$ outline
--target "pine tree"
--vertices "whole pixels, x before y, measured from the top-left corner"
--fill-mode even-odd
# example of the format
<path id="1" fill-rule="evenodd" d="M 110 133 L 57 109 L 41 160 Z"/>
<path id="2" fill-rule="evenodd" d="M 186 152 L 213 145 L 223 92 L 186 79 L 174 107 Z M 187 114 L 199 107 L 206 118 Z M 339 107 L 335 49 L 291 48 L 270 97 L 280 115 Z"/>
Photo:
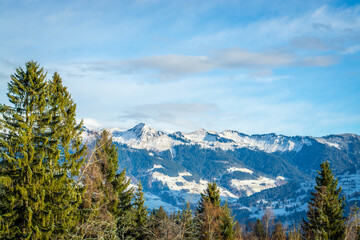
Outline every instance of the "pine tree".
<path id="1" fill-rule="evenodd" d="M 84 161 L 84 154 L 87 148 L 82 143 L 81 133 L 82 123 L 77 124 L 76 119 L 76 105 L 72 99 L 70 94 L 65 86 L 63 86 L 62 79 L 58 73 L 54 73 L 53 77 L 48 83 L 48 99 L 47 99 L 51 115 L 51 121 L 49 124 L 50 133 L 48 138 L 49 144 L 49 156 L 46 162 L 47 170 L 50 176 L 49 181 L 45 184 L 47 197 L 49 203 L 54 217 L 54 230 L 51 236 L 52 239 L 61 238 L 67 238 L 72 234 L 71 229 L 79 222 L 80 215 L 78 211 L 78 207 L 81 201 L 84 190 L 77 182 L 81 167 Z"/>
<path id="2" fill-rule="evenodd" d="M 257 220 L 254 227 L 254 233 L 256 237 L 260 240 L 264 240 L 265 238 L 265 232 L 263 224 L 261 220 L 259 219 L 257 219 Z"/>
<path id="3" fill-rule="evenodd" d="M 294 226 L 293 229 L 288 232 L 288 240 L 300 240 L 302 239 L 301 232 L 300 228 Z"/>
<path id="4" fill-rule="evenodd" d="M 77 218 L 75 211 L 81 199 L 81 190 L 74 182 L 82 163 L 82 157 L 85 147 L 81 147 L 80 130 L 81 125 L 77 125 L 75 121 L 75 113 L 76 107 L 66 89 L 62 86 L 60 77 L 54 74 L 53 81 L 47 82 L 44 70 L 35 62 L 31 61 L 26 63 L 26 69 L 18 68 L 15 74 L 11 75 L 11 80 L 8 86 L 8 98 L 12 106 L 1 105 L 0 110 L 3 130 L 0 134 L 0 168 L 2 179 L 6 179 L 2 189 L 4 193 L 1 198 L 2 205 L 0 211 L 0 215 L 2 238 L 17 239 L 48 239 L 54 235 L 64 235 L 76 224 Z M 54 85 L 60 87 L 55 89 Z"/>
<path id="5" fill-rule="evenodd" d="M 304 221 L 302 226 L 305 239 L 344 239 L 345 229 L 343 213 L 344 211 L 344 198 L 340 197 L 341 189 L 337 187 L 337 179 L 335 179 L 328 162 L 326 161 L 321 164 L 321 171 L 317 171 L 319 175 L 316 180 L 315 192 L 312 193 L 312 198 L 309 203 L 307 215 L 307 221 Z"/>
<path id="6" fill-rule="evenodd" d="M 192 215 L 192 211 L 190 208 L 190 203 L 187 203 L 186 206 L 187 207 L 183 209 L 180 215 L 180 220 L 179 225 L 180 223 L 179 238 L 182 239 L 195 239 L 195 229 L 194 220 Z"/>
<path id="7" fill-rule="evenodd" d="M 286 232 L 284 230 L 282 225 L 280 221 L 278 221 L 275 226 L 275 228 L 271 236 L 271 240 L 286 240 Z"/>
<path id="8" fill-rule="evenodd" d="M 176 214 L 171 214 L 169 218 L 169 216 L 162 206 L 161 206 L 157 209 L 153 209 L 153 210 L 150 215 L 150 220 L 148 226 L 148 228 L 150 231 L 149 239 L 171 239 L 175 236 L 173 236 L 174 229 L 174 222 L 177 217 Z"/>
<path id="9" fill-rule="evenodd" d="M 104 129 L 96 140 L 94 148 L 89 155 L 90 156 L 83 169 L 83 173 L 84 177 L 83 182 L 86 186 L 83 202 L 80 207 L 80 211 L 82 214 L 82 220 L 79 226 L 79 231 L 82 232 L 81 236 L 87 238 L 95 238 L 116 239 L 117 226 L 116 222 L 119 212 L 124 210 L 119 204 L 121 195 L 123 194 L 122 189 L 123 180 L 117 172 L 118 168 L 118 149 L 112 141 L 111 134 Z M 125 192 L 130 194 L 130 206 L 128 211 L 131 211 L 131 205 L 132 189 L 125 189 Z"/>
<path id="10" fill-rule="evenodd" d="M 135 216 L 133 208 L 132 202 L 134 198 L 134 189 L 129 187 L 130 185 L 130 180 L 126 176 L 126 168 L 120 173 L 115 175 L 115 180 L 113 181 L 113 185 L 116 192 L 118 200 L 116 204 L 113 212 L 116 217 L 117 230 L 117 234 L 120 239 L 133 239 L 133 233 L 135 226 Z"/>
<path id="11" fill-rule="evenodd" d="M 222 230 L 225 230 L 225 228 L 221 229 L 219 224 L 222 224 L 222 218 L 223 210 L 221 206 L 220 191 L 215 182 L 209 183 L 207 188 L 201 196 L 197 209 L 195 220 L 197 228 L 198 237 L 201 239 L 218 239 L 222 238 Z"/>
<path id="12" fill-rule="evenodd" d="M 139 186 L 138 187 L 135 193 L 135 198 L 133 203 L 134 213 L 134 227 L 135 233 L 134 235 L 136 240 L 139 240 L 146 239 L 147 235 L 147 231 L 148 219 L 147 215 L 148 215 L 147 207 L 145 206 L 145 202 L 143 188 L 140 181 L 139 182 L 137 186 Z"/>
<path id="13" fill-rule="evenodd" d="M 231 216 L 231 210 L 228 206 L 227 201 L 224 206 L 222 208 L 221 221 L 220 225 L 221 233 L 221 238 L 224 240 L 230 240 L 234 238 L 234 234 L 235 234 L 234 230 L 234 226 L 235 224 L 233 216 Z"/>
<path id="14" fill-rule="evenodd" d="M 204 193 L 201 193 L 201 198 L 198 204 L 197 208 L 197 212 L 200 214 L 204 211 L 204 203 L 207 202 L 208 202 L 212 203 L 215 207 L 219 207 L 221 203 L 220 195 L 220 191 L 215 182 L 211 183 L 208 183 L 208 186 Z"/>

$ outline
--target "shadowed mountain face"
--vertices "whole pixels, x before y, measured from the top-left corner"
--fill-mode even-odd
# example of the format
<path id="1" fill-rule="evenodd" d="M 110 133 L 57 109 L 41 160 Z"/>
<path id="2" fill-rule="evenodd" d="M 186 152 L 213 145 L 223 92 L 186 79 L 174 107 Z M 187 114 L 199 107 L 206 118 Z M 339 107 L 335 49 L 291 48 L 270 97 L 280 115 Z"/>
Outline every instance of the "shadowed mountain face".
<path id="1" fill-rule="evenodd" d="M 222 197 L 232 203 L 233 210 L 240 216 L 251 217 L 258 217 L 253 214 L 261 214 L 260 208 L 271 207 L 278 216 L 287 215 L 287 211 L 276 211 L 282 207 L 282 201 L 290 196 L 295 197 L 293 208 L 298 205 L 299 210 L 306 210 L 306 199 L 311 190 L 311 186 L 321 163 L 326 160 L 330 162 L 335 174 L 343 178 L 344 183 L 347 175 L 354 180 L 359 172 L 360 160 L 360 136 L 355 134 L 332 135 L 319 138 L 298 136 L 292 137 L 274 134 L 254 135 L 246 135 L 235 131 L 211 132 L 201 129 L 191 133 L 176 132 L 171 134 L 153 129 L 142 123 L 126 131 L 120 131 L 110 130 L 113 136 L 113 140 L 119 149 L 119 160 L 121 168 L 126 167 L 128 175 L 134 181 L 141 180 L 147 193 L 152 195 L 147 203 L 151 207 L 157 207 L 162 204 L 170 207 L 167 210 L 172 211 L 183 207 L 187 200 L 196 205 L 200 195 L 206 187 L 208 182 L 216 181 L 220 187 Z M 90 141 L 97 132 L 84 130 L 84 140 Z M 360 186 L 356 185 L 350 188 L 345 187 L 345 191 L 352 194 L 360 192 Z M 298 203 L 299 195 L 303 196 L 304 206 Z M 156 204 L 150 201 L 156 197 Z M 299 212 L 294 216 L 301 216 Z M 273 206 L 273 201 L 278 204 Z"/>

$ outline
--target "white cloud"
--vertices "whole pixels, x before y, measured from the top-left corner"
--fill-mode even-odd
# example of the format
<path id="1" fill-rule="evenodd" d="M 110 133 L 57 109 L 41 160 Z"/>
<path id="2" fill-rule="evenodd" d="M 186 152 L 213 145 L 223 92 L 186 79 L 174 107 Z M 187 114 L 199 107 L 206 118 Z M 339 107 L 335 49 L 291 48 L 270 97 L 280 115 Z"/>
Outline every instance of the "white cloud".
<path id="1" fill-rule="evenodd" d="M 290 40 L 290 44 L 296 48 L 303 49 L 311 51 L 328 51 L 335 50 L 339 49 L 339 48 L 338 44 L 331 42 L 331 39 L 323 39 L 319 37 L 300 37 L 298 36 Z"/>
<path id="2" fill-rule="evenodd" d="M 354 54 L 360 51 L 360 45 L 354 45 L 349 47 L 348 47 L 342 51 L 342 54 Z"/>
<path id="3" fill-rule="evenodd" d="M 282 67 L 290 65 L 295 62 L 296 56 L 291 55 L 287 54 L 277 53 L 251 52 L 243 49 L 235 48 L 227 49 L 218 51 L 214 54 L 213 58 L 216 62 L 218 66 L 228 68 L 258 68 L 267 67 L 265 68 L 274 67 Z"/>
<path id="4" fill-rule="evenodd" d="M 360 35 L 360 5 L 345 7 L 333 7 L 325 5 L 324 6 L 304 12 L 284 14 L 274 17 L 263 17 L 255 21 L 251 21 L 246 24 L 242 23 L 232 26 L 227 26 L 217 31 L 203 33 L 201 32 L 190 39 L 187 39 L 182 42 L 182 48 L 193 50 L 195 48 L 202 51 L 208 51 L 208 49 L 214 49 L 220 46 L 237 46 L 243 48 L 247 46 L 251 47 L 251 50 L 274 49 L 278 48 L 282 49 L 290 44 L 292 51 L 298 52 L 303 50 L 316 51 L 341 51 L 345 46 L 358 43 Z"/>
<path id="5" fill-rule="evenodd" d="M 103 127 L 103 125 L 96 120 L 91 118 L 84 118 L 83 121 L 85 126 L 89 128 L 90 129 L 99 129 Z"/>
<path id="6" fill-rule="evenodd" d="M 174 55 L 160 55 L 156 56 L 146 57 L 128 61 L 125 61 L 125 65 L 131 66 L 129 68 L 140 69 L 154 69 L 160 71 L 161 73 L 175 75 L 181 75 L 194 74 L 208 71 L 214 68 L 212 60 L 205 56 L 196 56 Z"/>
<path id="7" fill-rule="evenodd" d="M 316 56 L 312 57 L 308 57 L 301 60 L 300 59 L 300 64 L 302 64 L 305 66 L 309 66 L 326 67 L 332 65 L 333 65 L 338 62 L 338 58 L 334 56 Z"/>
<path id="8" fill-rule="evenodd" d="M 296 67 L 325 67 L 337 63 L 337 59 L 335 56 L 327 55 L 304 57 L 299 55 L 270 52 L 252 52 L 248 50 L 236 48 L 224 49 L 215 51 L 207 56 L 173 55 L 159 55 L 127 60 L 102 61 L 77 63 L 74 67 L 78 68 L 79 75 L 85 72 L 107 72 L 116 71 L 131 74 L 138 74 L 147 70 L 151 70 L 160 74 L 157 79 L 166 80 L 173 79 L 185 76 L 217 70 L 225 71 L 235 69 L 241 70 L 256 69 L 260 69 L 260 71 L 270 71 L 275 68 Z"/>

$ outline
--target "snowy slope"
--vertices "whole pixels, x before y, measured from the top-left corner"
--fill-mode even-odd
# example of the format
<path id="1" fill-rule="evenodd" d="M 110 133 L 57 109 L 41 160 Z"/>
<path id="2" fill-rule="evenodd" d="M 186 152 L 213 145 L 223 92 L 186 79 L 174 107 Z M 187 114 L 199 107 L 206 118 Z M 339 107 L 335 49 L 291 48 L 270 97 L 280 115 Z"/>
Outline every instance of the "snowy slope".
<path id="1" fill-rule="evenodd" d="M 251 211 L 251 217 L 256 217 L 269 207 L 279 216 L 288 216 L 306 208 L 307 193 L 314 186 L 306 179 L 313 179 L 320 162 L 327 159 L 333 164 L 336 171 L 346 177 L 339 179 L 349 197 L 356 199 L 359 195 L 360 189 L 354 182 L 360 181 L 357 175 L 344 175 L 343 172 L 359 168 L 360 164 L 360 136 L 355 134 L 347 134 L 331 135 L 317 138 L 304 136 L 290 137 L 276 134 L 248 135 L 228 130 L 219 133 L 202 129 L 188 133 L 177 132 L 171 133 L 156 130 L 145 124 L 141 123 L 128 130 L 108 129 L 113 137 L 113 141 L 118 144 L 121 168 L 127 167 L 127 174 L 134 180 L 142 180 L 147 199 L 146 204 L 151 208 L 162 206 L 169 212 L 181 209 L 187 201 L 195 205 L 209 182 L 215 181 L 219 186 L 222 199 L 230 202 L 236 209 L 247 209 Z M 261 199 L 250 206 L 236 204 L 238 200 L 247 197 L 251 197 L 264 192 L 279 189 L 280 186 L 289 186 L 293 181 L 304 181 L 299 189 L 295 189 L 297 195 L 293 200 L 288 196 L 280 196 L 287 201 L 276 199 Z M 86 144 L 91 144 L 99 133 L 85 128 L 82 136 Z"/>
<path id="2" fill-rule="evenodd" d="M 171 134 L 156 130 L 143 123 L 141 123 L 130 129 L 125 131 L 112 131 L 113 137 L 115 142 L 121 143 L 137 149 L 145 149 L 155 151 L 161 151 L 170 150 L 173 146 L 180 145 L 192 145 L 197 144 L 204 148 L 214 149 L 219 148 L 225 150 L 232 150 L 238 148 L 245 148 L 262 151 L 269 153 L 280 152 L 287 152 L 291 151 L 298 152 L 305 146 L 310 146 L 314 140 L 315 141 L 339 149 L 346 147 L 343 137 L 336 135 L 329 137 L 314 138 L 312 137 L 291 137 L 273 134 L 255 135 L 248 135 L 240 133 L 236 131 L 227 130 L 219 133 L 202 129 L 189 133 L 184 133 L 178 132 Z"/>
<path id="3" fill-rule="evenodd" d="M 311 196 L 310 192 L 314 192 L 315 182 L 314 180 L 301 183 L 297 189 L 288 197 L 285 197 L 282 199 L 261 198 L 256 201 L 256 203 L 249 205 L 245 204 L 241 204 L 241 199 L 238 204 L 234 206 L 235 209 L 244 209 L 248 210 L 250 214 L 249 218 L 261 218 L 266 211 L 270 210 L 276 217 L 284 219 L 283 223 L 291 224 L 299 220 L 299 216 L 304 216 L 308 208 L 308 202 Z M 335 176 L 338 180 L 338 186 L 342 186 L 342 193 L 347 203 L 352 202 L 352 206 L 355 201 L 360 202 L 360 170 L 355 173 L 351 174 L 346 173 L 346 174 Z"/>

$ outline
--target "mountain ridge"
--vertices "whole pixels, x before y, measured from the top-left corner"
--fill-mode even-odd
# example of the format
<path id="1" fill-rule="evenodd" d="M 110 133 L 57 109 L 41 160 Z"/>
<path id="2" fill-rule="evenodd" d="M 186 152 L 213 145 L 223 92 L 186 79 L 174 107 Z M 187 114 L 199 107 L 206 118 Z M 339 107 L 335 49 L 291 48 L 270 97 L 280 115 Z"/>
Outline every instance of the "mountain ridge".
<path id="1" fill-rule="evenodd" d="M 360 139 L 360 135 L 347 133 L 341 134 L 332 134 L 320 137 L 304 136 L 288 136 L 280 134 L 271 133 L 267 134 L 257 134 L 249 135 L 233 130 L 225 130 L 221 132 L 208 131 L 204 129 L 199 129 L 189 133 L 184 133 L 179 131 L 172 133 L 168 133 L 154 129 L 144 123 L 140 123 L 130 129 L 122 131 L 114 130 L 109 130 L 113 135 L 114 141 L 130 145 L 134 148 L 162 151 L 168 150 L 175 145 L 186 144 L 198 144 L 203 147 L 210 148 L 220 148 L 224 150 L 228 150 L 238 148 L 250 148 L 271 153 L 279 151 L 281 152 L 288 151 L 300 151 L 304 145 L 311 145 L 313 140 L 319 143 L 340 149 L 346 147 L 340 139 L 347 138 L 355 138 Z"/>
<path id="2" fill-rule="evenodd" d="M 285 213 L 284 209 L 276 210 L 277 206 L 285 207 L 289 203 L 281 203 L 278 198 L 282 199 L 294 191 L 303 199 L 301 204 L 297 203 L 295 198 L 292 208 L 298 205 L 304 210 L 304 202 L 309 193 L 307 187 L 304 191 L 304 186 L 310 186 L 322 161 L 328 160 L 331 164 L 335 174 L 346 180 L 358 179 L 360 162 L 360 136 L 356 134 L 333 134 L 321 137 L 301 136 L 288 136 L 273 134 L 260 134 L 248 135 L 232 130 L 217 132 L 201 129 L 188 133 L 179 132 L 168 133 L 154 129 L 144 123 L 140 123 L 132 128 L 122 131 L 110 129 L 113 139 L 119 150 L 119 158 L 120 168 L 127 168 L 127 173 L 134 183 L 140 180 L 143 184 L 145 192 L 150 196 L 149 205 L 153 207 L 160 203 L 167 207 L 168 211 L 182 208 L 188 200 L 194 205 L 209 182 L 215 181 L 220 188 L 222 198 L 230 203 L 234 211 L 238 211 L 238 216 L 254 217 L 262 208 L 271 206 L 279 214 Z M 98 133 L 85 128 L 83 135 L 85 141 L 91 142 Z M 356 197 L 358 192 L 360 197 L 360 186 L 354 185 L 356 190 L 345 189 Z M 256 209 L 240 203 L 241 201 L 250 202 Z M 269 205 L 259 204 L 258 196 L 266 196 L 260 201 Z M 356 174 L 350 176 L 348 173 Z"/>

